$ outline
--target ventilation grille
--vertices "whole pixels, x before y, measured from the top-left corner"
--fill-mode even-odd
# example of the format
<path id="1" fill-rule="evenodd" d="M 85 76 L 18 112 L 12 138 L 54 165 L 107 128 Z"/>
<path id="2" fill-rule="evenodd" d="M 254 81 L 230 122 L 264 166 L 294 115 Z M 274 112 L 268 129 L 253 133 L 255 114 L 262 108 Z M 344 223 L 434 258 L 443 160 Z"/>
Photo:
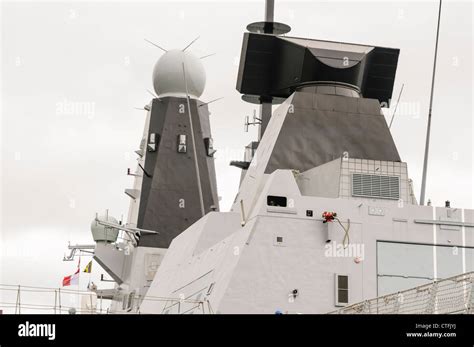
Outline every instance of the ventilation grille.
<path id="1" fill-rule="evenodd" d="M 352 196 L 368 197 L 390 199 L 398 200 L 400 197 L 400 178 L 396 176 L 389 176 L 373 175 L 354 173 L 352 175 Z"/>

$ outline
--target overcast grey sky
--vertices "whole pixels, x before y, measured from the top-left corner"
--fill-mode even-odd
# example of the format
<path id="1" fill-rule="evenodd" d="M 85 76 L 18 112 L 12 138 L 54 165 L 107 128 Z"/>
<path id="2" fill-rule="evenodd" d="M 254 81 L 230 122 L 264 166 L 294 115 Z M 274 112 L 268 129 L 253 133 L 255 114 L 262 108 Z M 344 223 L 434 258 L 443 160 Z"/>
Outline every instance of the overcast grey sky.
<path id="1" fill-rule="evenodd" d="M 134 150 L 139 147 L 146 111 L 135 110 L 150 101 L 152 67 L 162 52 L 142 40 L 147 38 L 167 48 L 182 48 L 197 36 L 202 36 L 191 48 L 198 55 L 217 53 L 203 61 L 207 74 L 207 85 L 202 100 L 206 101 L 220 97 L 225 99 L 210 105 L 212 130 L 214 139 L 218 186 L 222 211 L 228 210 L 238 188 L 239 170 L 228 165 L 230 160 L 242 158 L 244 146 L 256 138 L 256 129 L 243 133 L 244 115 L 251 115 L 254 107 L 241 101 L 235 85 L 243 32 L 248 23 L 262 19 L 264 4 L 264 0 L 241 2 L 218 1 L 168 2 L 104 2 L 94 3 L 72 2 L 1 2 L 1 26 L 1 142 L 0 283 L 59 286 L 62 277 L 74 271 L 75 263 L 62 263 L 62 257 L 68 242 L 91 243 L 89 226 L 95 212 L 107 209 L 115 216 L 127 215 L 129 199 L 122 191 L 132 186 L 132 177 L 126 176 L 126 169 L 136 165 Z M 392 132 L 403 161 L 407 162 L 418 199 L 419 195 L 438 6 L 434 1 L 368 1 L 277 1 L 275 19 L 290 25 L 294 36 L 377 45 L 401 49 L 393 99 L 397 98 L 401 85 L 405 85 Z M 444 1 L 442 15 L 427 195 L 437 206 L 449 199 L 454 207 L 473 208 L 472 50 L 473 42 L 471 1 Z"/>

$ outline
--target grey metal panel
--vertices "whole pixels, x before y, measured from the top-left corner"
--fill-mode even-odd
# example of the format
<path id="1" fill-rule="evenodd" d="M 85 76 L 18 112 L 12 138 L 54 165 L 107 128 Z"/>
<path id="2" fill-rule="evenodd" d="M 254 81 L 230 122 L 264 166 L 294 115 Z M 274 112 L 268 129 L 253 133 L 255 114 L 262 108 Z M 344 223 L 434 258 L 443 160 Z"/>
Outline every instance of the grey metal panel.
<path id="1" fill-rule="evenodd" d="M 161 101 L 157 99 L 153 99 L 150 114 L 150 120 L 148 132 L 143 149 L 145 151 L 147 151 L 147 145 L 150 133 L 155 133 L 161 135 L 157 146 L 159 149 L 162 134 L 164 129 L 163 129 L 165 118 L 169 104 L 169 97 Z M 142 172 L 139 174 L 143 175 L 142 185 L 141 189 L 140 206 L 138 216 L 138 221 L 143 220 L 143 216 L 145 209 L 141 206 L 147 206 L 149 194 L 151 189 L 152 179 L 148 177 Z M 147 152 L 144 167 L 145 171 L 153 176 L 153 172 L 156 165 L 158 151 L 154 152 Z"/>
<path id="2" fill-rule="evenodd" d="M 314 109 L 330 111 L 333 111 L 335 106 L 334 106 L 341 98 L 337 96 L 333 95 L 319 94 L 315 94 L 314 99 Z M 357 110 L 353 110 L 354 113 Z"/>
<path id="3" fill-rule="evenodd" d="M 335 97 L 331 98 L 333 102 L 333 111 L 335 111 L 347 113 L 353 113 L 357 112 L 358 105 L 359 103 L 359 99 L 357 98 L 349 97 L 345 97 L 339 98 L 339 96 L 333 96 Z M 322 98 L 320 97 L 319 96 L 318 100 Z"/>
<path id="4" fill-rule="evenodd" d="M 199 119 L 201 125 L 202 133 L 202 138 L 211 137 L 211 131 L 209 117 L 210 113 L 208 109 L 208 105 L 203 103 L 198 102 L 198 106 L 197 109 L 200 116 Z"/>
<path id="5" fill-rule="evenodd" d="M 121 251 L 116 249 L 112 244 L 101 243 L 97 243 L 94 252 L 94 260 L 98 262 L 105 271 L 119 284 L 123 283 L 124 277 L 124 271 L 126 264 L 126 258 L 125 253 Z"/>
<path id="6" fill-rule="evenodd" d="M 194 163 L 189 121 L 186 108 L 186 98 L 167 97 L 160 100 L 154 100 L 151 115 L 149 133 L 156 133 L 161 136 L 156 151 L 147 153 L 145 165 L 145 169 L 151 177 L 143 176 L 142 194 L 137 225 L 140 228 L 159 231 L 159 235 L 148 234 L 142 235 L 139 242 L 139 246 L 167 248 L 173 239 L 201 217 L 200 205 Z M 210 128 L 209 124 L 207 106 L 199 107 L 197 100 L 190 100 L 194 128 L 197 154 L 202 186 L 204 205 L 206 213 L 210 211 L 212 205 L 218 208 L 217 189 L 213 157 L 207 157 L 204 141 L 204 137 L 210 137 Z M 179 134 L 188 135 L 187 148 L 187 153 L 177 153 L 177 139 Z"/>
<path id="7" fill-rule="evenodd" d="M 313 93 L 308 92 L 304 91 L 306 92 L 301 92 L 295 93 L 293 100 L 293 105 L 298 105 L 298 108 L 304 109 L 308 109 L 312 110 L 314 107 L 314 102 L 315 94 Z"/>
<path id="8" fill-rule="evenodd" d="M 339 197 L 341 169 L 341 159 L 337 159 L 333 161 L 301 173 L 295 177 L 302 196 L 314 196 L 334 198 Z"/>
<path id="9" fill-rule="evenodd" d="M 376 115 L 381 115 L 381 108 L 379 103 L 378 100 L 374 99 L 369 99 L 363 98 L 365 99 L 357 99 L 358 101 L 358 105 L 357 112 L 361 114 Z"/>
<path id="10" fill-rule="evenodd" d="M 309 93 L 295 92 L 293 100 L 294 114 L 287 114 L 269 160 L 265 173 L 270 173 L 277 169 L 296 169 L 302 172 L 323 164 L 342 156 L 343 152 L 348 152 L 348 157 L 388 161 L 400 161 L 399 155 L 385 120 L 380 113 L 380 105 L 374 100 L 338 96 L 314 94 L 317 101 L 315 108 L 311 110 L 307 108 Z M 357 113 L 357 104 L 359 109 L 367 109 L 371 114 Z M 302 102 L 305 108 L 299 107 Z M 343 111 L 352 111 L 352 114 Z"/>

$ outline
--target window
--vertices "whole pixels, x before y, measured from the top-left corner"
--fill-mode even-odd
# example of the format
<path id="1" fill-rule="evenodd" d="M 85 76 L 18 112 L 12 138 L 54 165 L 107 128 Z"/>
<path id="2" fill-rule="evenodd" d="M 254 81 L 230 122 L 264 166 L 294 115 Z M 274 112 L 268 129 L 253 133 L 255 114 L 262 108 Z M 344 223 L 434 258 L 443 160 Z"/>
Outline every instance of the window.
<path id="1" fill-rule="evenodd" d="M 269 196 L 271 195 L 267 196 L 267 205 L 270 206 L 274 206 L 287 207 L 287 199 L 286 197 L 278 196 Z"/>
<path id="2" fill-rule="evenodd" d="M 349 279 L 347 275 L 335 274 L 335 306 L 344 306 L 348 304 L 349 302 Z"/>

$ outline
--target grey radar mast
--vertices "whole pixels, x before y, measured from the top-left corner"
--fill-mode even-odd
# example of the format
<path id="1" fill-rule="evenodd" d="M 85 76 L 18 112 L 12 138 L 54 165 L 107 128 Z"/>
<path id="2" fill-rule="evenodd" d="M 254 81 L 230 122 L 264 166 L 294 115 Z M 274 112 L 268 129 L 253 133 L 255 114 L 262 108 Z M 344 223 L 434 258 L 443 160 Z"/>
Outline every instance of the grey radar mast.
<path id="1" fill-rule="evenodd" d="M 167 49 L 146 39 L 163 52 L 154 65 L 152 76 L 153 91 L 147 90 L 152 97 L 151 102 L 142 109 L 146 111 L 146 119 L 143 134 L 137 154 L 137 162 L 136 169 L 127 169 L 127 175 L 133 177 L 133 187 L 125 189 L 125 193 L 130 199 L 128 217 L 125 224 L 109 216 L 96 216 L 91 225 L 91 229 L 95 243 L 93 250 L 94 258 L 117 284 L 120 289 L 127 287 L 134 288 L 142 298 L 148 288 L 147 278 L 151 280 L 173 239 L 210 211 L 219 211 L 219 206 L 214 161 L 214 149 L 210 126 L 208 105 L 218 99 L 206 103 L 200 100 L 206 84 L 206 76 L 202 61 L 203 57 L 199 57 L 192 53 L 191 48 L 198 37 L 181 49 Z M 68 259 L 73 257 L 75 251 L 71 245 L 71 255 Z M 143 266 L 149 270 L 145 276 Z M 92 248 L 88 244 L 86 249 Z M 120 237 L 120 231 L 124 237 Z"/>

